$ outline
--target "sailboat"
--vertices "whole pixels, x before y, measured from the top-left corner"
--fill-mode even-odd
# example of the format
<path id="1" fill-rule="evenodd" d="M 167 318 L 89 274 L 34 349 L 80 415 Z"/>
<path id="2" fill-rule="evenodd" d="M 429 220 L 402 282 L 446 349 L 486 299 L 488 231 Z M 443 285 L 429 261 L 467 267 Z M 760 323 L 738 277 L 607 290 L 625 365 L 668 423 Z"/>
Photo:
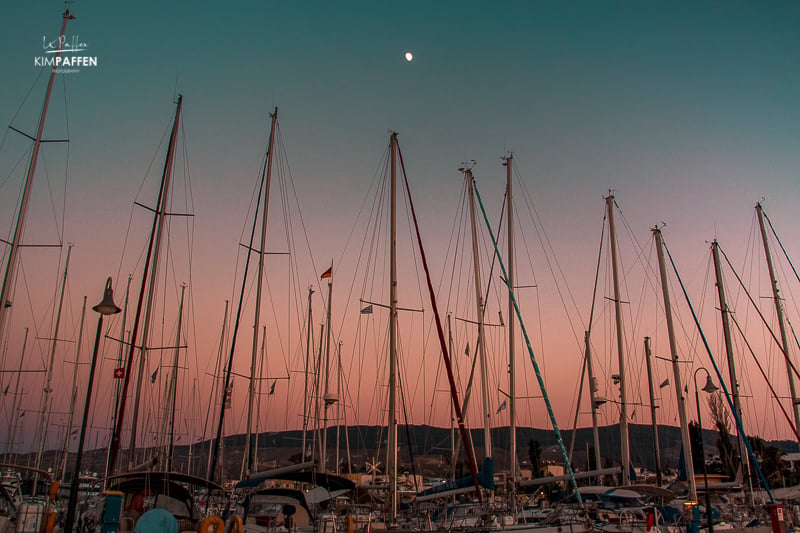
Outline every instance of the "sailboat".
<path id="1" fill-rule="evenodd" d="M 0 530 L 15 527 L 19 530 L 30 527 L 38 528 L 45 524 L 45 519 L 54 523 L 56 514 L 46 517 L 47 512 L 58 488 L 58 484 L 53 484 L 50 474 L 41 470 L 12 464 L 3 464 L 0 468 L 3 472 L 4 479 L 0 486 L 0 498 L 2 505 L 0 512 Z M 49 141 L 42 139 L 57 71 L 54 66 L 50 71 L 42 108 L 34 135 L 28 135 L 10 125 L 10 129 L 33 141 L 15 220 L 11 240 L 2 242 L 9 245 L 0 290 L 0 344 L 7 345 L 10 334 L 10 316 L 13 304 L 13 296 L 19 265 L 19 252 L 22 247 L 27 215 L 42 144 Z M 36 459 L 37 467 L 41 463 L 42 455 L 46 441 L 47 419 L 52 403 L 50 381 L 53 374 L 54 358 L 58 325 L 53 337 L 50 363 L 47 368 L 48 376 L 43 395 L 40 422 L 37 429 L 40 444 Z M 20 471 L 28 471 L 33 479 L 33 496 L 39 495 L 40 482 L 51 487 L 51 495 L 46 506 L 39 503 L 24 503 L 22 499 L 21 483 L 17 483 L 17 489 L 10 492 L 9 479 L 21 480 Z M 16 439 L 19 419 L 24 415 L 24 410 L 17 414 L 19 390 L 19 377 L 23 370 L 22 364 L 28 339 L 28 330 L 26 327 L 11 410 L 11 426 L 6 450 L 6 458 L 11 456 Z M 67 23 L 76 18 L 67 8 L 63 13 L 58 43 L 54 55 L 55 62 L 61 57 Z M 66 280 L 66 265 L 63 279 Z M 61 302 L 64 293 L 62 285 Z"/>
<path id="2" fill-rule="evenodd" d="M 113 524 L 120 531 L 133 531 L 137 522 L 146 523 L 155 515 L 167 513 L 180 524 L 181 530 L 195 530 L 201 525 L 202 511 L 194 499 L 195 491 L 202 491 L 207 495 L 223 492 L 223 488 L 204 478 L 188 475 L 174 470 L 172 458 L 174 447 L 175 413 L 178 395 L 177 377 L 179 356 L 182 345 L 183 292 L 187 286 L 182 285 L 175 346 L 172 347 L 174 369 L 166 391 L 166 419 L 163 424 L 169 437 L 162 446 L 151 447 L 146 450 L 151 456 L 140 464 L 136 464 L 142 454 L 137 454 L 137 448 L 145 448 L 138 438 L 140 402 L 145 393 L 142 389 L 149 350 L 155 349 L 150 340 L 162 242 L 167 231 L 165 219 L 171 214 L 171 184 L 174 170 L 183 102 L 183 97 L 178 95 L 155 207 L 151 209 L 153 217 L 131 333 L 127 356 L 121 371 L 123 375 L 108 454 L 106 476 L 100 481 L 107 490 L 96 504 L 87 508 L 84 501 L 78 508 L 85 511 L 81 519 L 87 530 L 100 530 Z M 125 415 L 135 356 L 139 352 L 138 376 L 130 429 L 130 442 L 127 461 L 120 460 L 123 426 L 127 421 Z M 145 496 L 148 500 L 151 510 L 143 514 Z M 157 373 L 153 373 L 148 381 L 155 383 Z"/>

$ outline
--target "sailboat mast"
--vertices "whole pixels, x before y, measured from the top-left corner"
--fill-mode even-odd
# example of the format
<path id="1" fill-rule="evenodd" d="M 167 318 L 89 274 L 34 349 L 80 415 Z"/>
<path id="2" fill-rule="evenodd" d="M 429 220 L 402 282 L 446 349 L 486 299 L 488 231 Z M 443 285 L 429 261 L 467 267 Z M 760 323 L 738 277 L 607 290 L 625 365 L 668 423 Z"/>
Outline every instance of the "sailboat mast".
<path id="1" fill-rule="evenodd" d="M 303 412 L 303 419 L 302 438 L 301 442 L 302 448 L 302 462 L 306 461 L 306 437 L 308 425 L 309 410 L 308 395 L 308 386 L 310 355 L 311 332 L 312 324 L 312 316 L 311 299 L 313 292 L 313 288 L 309 284 L 308 291 L 308 307 L 307 328 L 306 351 L 304 374 L 304 389 Z"/>
<path id="2" fill-rule="evenodd" d="M 215 370 L 215 379 L 219 380 L 218 387 L 221 409 L 224 413 L 224 404 L 227 391 L 225 389 L 225 380 L 222 373 L 222 359 L 225 348 L 226 331 L 226 327 L 228 320 L 228 313 L 229 301 L 225 299 L 225 307 L 218 354 Z M 212 459 L 214 446 L 212 446 L 210 438 L 209 443 L 209 449 L 207 458 L 206 473 L 206 479 L 213 480 Z M 213 395 L 209 402 L 209 411 L 213 411 L 214 403 Z M 203 437 L 205 440 L 205 428 Z M 221 431 L 218 433 L 221 435 Z"/>
<path id="3" fill-rule="evenodd" d="M 125 331 L 128 307 L 129 300 L 130 286 L 133 277 L 129 274 L 128 278 L 120 330 L 118 355 L 115 370 L 114 400 L 111 424 L 112 429 L 116 425 L 116 421 L 118 416 L 118 409 L 120 398 L 120 384 L 119 379 L 116 375 L 116 369 L 122 368 L 122 360 L 124 347 Z M 109 442 L 106 456 L 105 477 L 108 477 L 109 467 L 109 462 L 112 443 L 112 438 Z"/>
<path id="4" fill-rule="evenodd" d="M 621 305 L 621 297 L 619 287 L 619 277 L 617 245 L 614 212 L 614 195 L 610 192 L 606 200 L 607 214 L 609 222 L 609 231 L 611 252 L 616 326 L 620 390 L 620 424 L 621 450 L 621 466 L 623 485 L 630 485 L 630 457 L 628 423 L 625 366 L 625 350 Z"/>
<path id="5" fill-rule="evenodd" d="M 341 420 L 341 403 L 337 402 L 336 425 L 336 464 L 335 471 L 338 476 L 340 473 L 340 442 Z M 338 341 L 337 360 L 337 397 L 339 397 L 341 393 L 342 374 L 341 353 L 342 341 Z"/>
<path id="6" fill-rule="evenodd" d="M 28 328 L 25 328 L 25 332 L 16 380 L 15 385 L 14 394 L 10 419 L 11 421 L 9 432 L 10 433 L 9 440 L 7 445 L 5 462 L 10 462 L 10 457 L 13 452 L 13 448 L 17 430 L 19 416 L 16 414 L 21 402 L 19 399 L 19 389 L 20 379 L 22 372 L 23 363 L 25 355 L 28 333 Z"/>
<path id="7" fill-rule="evenodd" d="M 455 476 L 456 461 L 457 457 L 456 450 L 455 425 L 455 412 L 454 404 L 451 400 L 450 404 L 451 418 L 451 443 L 450 478 L 454 480 Z M 451 325 L 451 320 L 452 316 L 449 312 L 447 315 L 448 337 L 448 353 L 453 354 L 453 339 Z"/>
<path id="8" fill-rule="evenodd" d="M 493 457 L 490 427 L 490 416 L 488 390 L 488 367 L 486 359 L 484 321 L 484 303 L 480 267 L 480 258 L 478 252 L 478 241 L 474 197 L 474 188 L 472 171 L 468 168 L 464 173 L 468 183 L 469 204 L 472 235 L 472 244 L 474 279 L 477 307 L 478 337 L 478 344 L 477 348 L 481 372 L 481 388 L 484 416 L 484 428 L 485 458 L 489 459 Z"/>
<path id="9" fill-rule="evenodd" d="M 251 356 L 251 368 L 249 388 L 245 448 L 244 458 L 245 472 L 249 474 L 253 467 L 253 459 L 251 447 L 251 441 L 253 410 L 255 394 L 255 378 L 258 353 L 258 330 L 260 322 L 260 316 L 263 287 L 265 260 L 265 252 L 271 179 L 274 156 L 274 143 L 277 121 L 277 107 L 272 115 L 271 128 L 266 165 L 266 179 L 263 205 L 260 244 L 258 252 L 259 256 L 258 262 L 257 281 L 253 329 L 253 338 Z"/>
<path id="10" fill-rule="evenodd" d="M 590 397 L 592 421 L 593 438 L 595 461 L 595 469 L 602 469 L 597 416 L 597 412 L 599 405 L 597 399 L 597 386 L 595 377 L 593 372 L 591 348 L 590 347 L 590 330 L 585 331 L 585 348 L 586 368 L 589 380 Z"/>
<path id="11" fill-rule="evenodd" d="M 346 451 L 346 456 L 348 469 L 348 474 L 352 474 L 352 461 L 348 428 L 347 417 L 347 408 L 340 403 L 339 404 L 342 415 L 341 419 L 344 427 L 344 432 Z M 339 364 L 339 397 L 342 398 L 342 393 L 341 386 L 344 381 L 344 372 L 341 357 L 341 353 L 340 351 Z"/>
<path id="12" fill-rule="evenodd" d="M 7 260 L 2 286 L 0 290 L 0 343 L 5 340 L 3 335 L 7 314 L 11 303 L 10 297 L 18 260 L 19 249 L 22 243 L 22 238 L 27 210 L 39 155 L 44 127 L 55 78 L 58 69 L 54 66 L 51 70 L 41 113 L 28 166 L 13 236 Z M 62 25 L 55 55 L 55 62 L 61 56 L 67 22 L 76 18 L 68 9 L 63 14 Z"/>
<path id="13" fill-rule="evenodd" d="M 397 386 L 397 376 L 398 368 L 396 339 L 397 335 L 397 267 L 396 233 L 397 201 L 396 194 L 397 172 L 397 133 L 393 132 L 390 139 L 390 232 L 390 284 L 389 288 L 390 310 L 389 335 L 389 380 L 387 456 L 387 463 L 389 506 L 389 526 L 397 524 Z"/>
<path id="14" fill-rule="evenodd" d="M 672 362 L 675 391 L 678 404 L 678 410 L 681 427 L 681 437 L 689 489 L 689 500 L 696 501 L 697 497 L 696 487 L 686 409 L 686 401 L 681 380 L 679 361 L 672 317 L 665 262 L 663 237 L 659 228 L 655 226 L 652 231 L 655 239 L 661 282 Z"/>
<path id="15" fill-rule="evenodd" d="M 323 428 L 321 438 L 321 444 L 322 458 L 321 467 L 323 472 L 327 472 L 328 449 L 327 446 L 328 422 L 328 408 L 332 401 L 332 396 L 330 392 L 330 354 L 331 332 L 332 287 L 332 266 L 331 268 L 331 275 L 328 279 L 328 292 L 326 322 L 326 334 L 324 372 L 324 386 L 325 390 L 323 398 Z"/>
<path id="16" fill-rule="evenodd" d="M 188 451 L 187 474 L 192 476 L 193 454 L 193 446 L 196 436 L 194 432 L 194 421 L 197 419 L 193 415 L 192 419 L 192 427 L 191 432 L 187 426 L 187 432 L 189 435 L 189 447 Z M 195 414 L 195 407 L 197 406 L 196 399 L 196 394 L 197 380 L 196 377 L 193 381 L 192 396 L 191 395 L 192 415 Z"/>
<path id="17" fill-rule="evenodd" d="M 719 254 L 719 245 L 716 239 L 711 244 L 713 261 L 714 261 L 716 281 L 717 287 L 726 353 L 728 363 L 730 383 L 730 389 L 733 403 L 738 417 L 742 419 L 742 410 L 734 357 L 730 326 L 730 310 L 727 303 L 723 279 Z M 743 438 L 737 428 L 737 440 L 739 456 L 742 460 L 742 465 L 747 464 L 749 469 L 749 458 Z"/>
<path id="18" fill-rule="evenodd" d="M 73 369 L 72 384 L 72 392 L 69 409 L 68 419 L 62 451 L 62 459 L 61 464 L 65 466 L 67 461 L 69 441 L 74 414 L 74 409 L 77 391 L 77 371 L 80 360 L 80 352 L 82 343 L 87 297 L 84 296 L 77 344 L 76 349 L 76 355 Z M 63 483 L 66 468 L 61 468 L 61 480 Z"/>
<path id="19" fill-rule="evenodd" d="M 262 337 L 261 350 L 259 360 L 259 375 L 262 379 L 258 379 L 258 391 L 256 395 L 256 411 L 255 434 L 253 449 L 253 469 L 258 469 L 258 446 L 260 431 L 262 387 L 263 387 L 263 373 L 264 363 L 266 355 L 266 327 L 265 324 L 262 328 Z"/>
<path id="20" fill-rule="evenodd" d="M 320 390 L 321 384 L 322 354 L 323 345 L 322 340 L 324 333 L 325 324 L 321 322 L 320 329 L 319 344 L 315 368 L 314 385 L 315 392 L 314 395 L 315 400 L 314 405 L 314 450 L 319 452 L 318 463 L 318 467 L 324 471 L 324 454 L 321 443 L 322 443 L 319 426 L 320 426 L 320 414 L 321 394 Z"/>
<path id="21" fill-rule="evenodd" d="M 56 348 L 58 340 L 60 322 L 70 259 L 72 246 L 71 242 L 68 247 L 61 287 L 61 290 L 51 346 L 50 355 L 45 384 L 43 391 L 42 406 L 39 415 L 39 427 L 37 432 L 38 438 L 37 443 L 38 443 L 35 467 L 38 471 L 41 466 L 41 461 L 47 438 L 47 428 L 49 417 L 49 411 L 48 406 L 52 389 L 52 379 Z"/>
<path id="22" fill-rule="evenodd" d="M 177 380 L 179 365 L 179 358 L 181 334 L 184 297 L 186 283 L 181 283 L 181 294 L 178 318 L 174 359 L 173 362 L 173 370 L 171 378 L 170 391 L 170 399 L 169 444 L 167 458 L 167 471 L 172 471 L 173 463 L 175 420 L 175 415 L 177 399 Z"/>
<path id="23" fill-rule="evenodd" d="M 772 260 L 764 221 L 763 208 L 760 202 L 755 207 L 757 213 L 767 265 L 771 283 L 774 301 L 781 339 L 782 348 L 785 355 L 789 385 L 792 402 L 792 406 L 795 422 L 795 427 L 800 428 L 800 405 L 797 394 L 795 381 L 791 366 L 790 357 L 789 345 L 784 316 L 783 306 L 779 290 Z"/>
<path id="24" fill-rule="evenodd" d="M 163 225 L 163 215 L 169 190 L 168 185 L 171 178 L 173 157 L 177 140 L 177 135 L 182 105 L 182 95 L 179 95 L 174 123 L 172 129 L 163 173 L 149 242 L 147 255 L 144 267 L 135 317 L 130 339 L 130 343 L 127 359 L 124 370 L 125 374 L 120 395 L 120 402 L 113 434 L 112 435 L 108 464 L 108 475 L 113 474 L 118 454 L 121 444 L 122 425 L 124 421 L 128 387 L 130 382 L 132 364 L 136 348 L 136 342 L 146 287 L 148 272 L 151 268 L 151 258 L 155 258 L 152 262 L 153 271 L 157 265 L 158 247 L 160 229 Z M 134 450 L 139 392 L 137 384 L 133 421 L 131 428 L 131 442 L 130 457 L 132 462 Z M 142 335 L 142 350 L 139 369 L 138 381 L 140 385 L 142 377 L 146 335 Z"/>
<path id="25" fill-rule="evenodd" d="M 515 360 L 515 323 L 513 301 L 509 292 L 508 301 L 508 337 L 509 379 L 509 467 L 511 479 L 510 490 L 510 501 L 514 518 L 516 521 L 516 482 L 517 460 L 516 411 Z M 514 287 L 516 283 L 515 278 L 514 229 L 512 185 L 512 174 L 513 154 L 509 152 L 504 159 L 507 172 L 507 220 L 508 262 L 507 269 L 509 286 Z"/>
<path id="26" fill-rule="evenodd" d="M 659 438 L 656 411 L 658 407 L 655 402 L 655 391 L 653 378 L 652 361 L 652 354 L 651 350 L 650 337 L 645 337 L 644 341 L 646 364 L 648 379 L 650 403 L 651 419 L 653 434 L 655 467 L 656 469 L 656 485 L 660 487 L 662 482 L 661 464 Z"/>
<path id="27" fill-rule="evenodd" d="M 128 470 L 133 469 L 135 452 L 140 400 L 146 363 L 150 329 L 152 324 L 153 300 L 155 295 L 160 254 L 169 197 L 173 167 L 175 148 L 177 142 L 180 114 L 182 103 L 182 97 L 179 97 L 178 107 L 170 138 L 170 142 L 163 177 L 161 201 L 155 214 L 157 221 L 153 253 L 152 263 L 149 273 L 149 281 L 147 285 L 147 292 L 140 349 L 140 354 L 136 390 L 134 397 L 134 406 L 132 416 L 129 449 Z M 132 343 L 136 341 L 134 337 Z"/>

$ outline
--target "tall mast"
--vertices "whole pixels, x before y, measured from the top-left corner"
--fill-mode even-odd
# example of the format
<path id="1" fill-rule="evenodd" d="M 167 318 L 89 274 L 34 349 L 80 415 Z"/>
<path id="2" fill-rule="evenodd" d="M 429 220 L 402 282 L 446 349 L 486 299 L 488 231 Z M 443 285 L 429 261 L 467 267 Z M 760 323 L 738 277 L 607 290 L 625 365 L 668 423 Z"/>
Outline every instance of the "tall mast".
<path id="1" fill-rule="evenodd" d="M 606 204 L 609 223 L 610 246 L 611 250 L 616 326 L 620 386 L 620 423 L 622 475 L 623 485 L 630 485 L 630 458 L 626 386 L 625 363 L 625 349 L 619 285 L 618 258 L 614 211 L 615 198 L 610 190 L 609 195 L 606 199 Z"/>
<path id="2" fill-rule="evenodd" d="M 736 413 L 740 420 L 742 420 L 742 410 L 734 357 L 730 326 L 730 310 L 727 304 L 719 254 L 719 246 L 716 238 L 711 245 L 712 254 L 714 262 L 716 279 L 725 346 L 729 372 L 731 395 Z M 749 457 L 744 442 L 743 437 L 738 430 L 737 425 L 737 439 L 739 455 L 743 464 L 749 464 Z"/>
<path id="3" fill-rule="evenodd" d="M 35 464 L 35 468 L 39 470 L 41 466 L 41 460 L 47 440 L 47 428 L 49 417 L 49 409 L 52 380 L 55 357 L 56 347 L 58 340 L 60 321 L 62 310 L 71 252 L 73 244 L 68 244 L 68 248 L 63 275 L 61 287 L 61 291 L 54 329 L 44 390 L 43 389 L 42 406 L 39 415 L 39 427 L 37 432 L 38 438 L 38 446 Z"/>
<path id="4" fill-rule="evenodd" d="M 54 65 L 50 73 L 44 101 L 37 129 L 25 179 L 23 192 L 18 211 L 10 250 L 7 259 L 0 296 L 0 344 L 4 338 L 4 330 L 8 308 L 10 304 L 11 288 L 13 283 L 17 265 L 19 249 L 21 245 L 26 215 L 37 164 L 39 151 L 41 146 L 44 127 L 57 69 Z M 62 23 L 57 48 L 54 55 L 56 59 L 60 57 L 62 49 L 67 21 L 75 19 L 68 9 L 63 14 Z"/>
<path id="5" fill-rule="evenodd" d="M 61 481 L 64 481 L 70 436 L 74 412 L 74 408 L 78 389 L 76 384 L 77 382 L 77 371 L 80 359 L 80 354 L 84 324 L 87 297 L 84 296 L 77 344 L 76 349 L 76 355 L 73 369 L 72 384 L 72 392 L 70 402 L 67 426 L 66 427 L 65 437 L 62 449 L 62 456 Z"/>
<path id="6" fill-rule="evenodd" d="M 387 455 L 387 465 L 389 501 L 389 525 L 397 524 L 397 386 L 397 376 L 398 368 L 396 339 L 397 333 L 397 281 L 396 218 L 397 150 L 397 133 L 393 132 L 390 139 L 390 195 L 390 282 L 389 291 L 390 299 L 389 348 L 389 379 Z"/>
<path id="7" fill-rule="evenodd" d="M 456 461 L 457 455 L 456 450 L 455 427 L 455 421 L 454 404 L 451 400 L 450 405 L 451 409 L 451 451 L 450 474 L 450 478 L 454 480 L 455 476 Z M 451 325 L 451 313 L 447 313 L 448 339 L 448 353 L 453 354 L 453 339 Z"/>
<path id="8" fill-rule="evenodd" d="M 341 403 L 337 401 L 336 427 L 336 464 L 335 471 L 338 476 L 340 473 L 340 442 L 341 420 Z M 340 340 L 337 346 L 337 397 L 340 397 L 341 393 L 342 374 L 341 351 L 342 341 Z"/>
<path id="9" fill-rule="evenodd" d="M 136 348 L 136 342 L 149 270 L 156 271 L 161 231 L 163 224 L 163 216 L 166 206 L 173 165 L 173 161 L 182 106 L 182 96 L 179 95 L 176 112 L 169 143 L 169 147 L 162 176 L 148 247 L 147 255 L 142 276 L 137 307 L 130 339 L 128 354 L 124 370 L 125 374 L 120 394 L 120 401 L 115 424 L 112 436 L 108 462 L 108 474 L 113 474 L 121 442 L 122 425 L 124 421 L 128 387 L 130 382 L 132 364 Z M 136 425 L 139 395 L 144 366 L 146 334 L 142 334 L 142 339 L 138 380 L 133 419 L 131 427 L 131 441 L 129 466 L 131 466 L 135 444 Z"/>
<path id="10" fill-rule="evenodd" d="M 192 476 L 193 452 L 193 446 L 196 436 L 194 433 L 194 424 L 192 424 L 192 430 L 190 435 L 188 455 L 187 474 Z M 197 381 L 196 377 L 193 381 L 191 404 L 193 407 L 192 414 L 196 413 L 194 409 L 197 405 L 196 400 L 196 393 Z M 197 420 L 193 416 L 192 421 Z"/>
<path id="11" fill-rule="evenodd" d="M 129 274 L 128 278 L 120 330 L 120 339 L 118 352 L 117 363 L 115 369 L 122 368 L 122 361 L 124 345 L 126 323 L 129 299 L 130 285 L 133 277 Z M 120 381 L 115 374 L 114 399 L 111 426 L 115 427 L 118 414 L 118 409 L 120 398 Z M 107 478 L 109 470 L 109 462 L 112 443 L 112 439 L 109 440 L 108 448 L 106 456 L 105 475 Z"/>
<path id="12" fill-rule="evenodd" d="M 782 348 L 785 355 L 789 385 L 792 402 L 792 407 L 795 420 L 795 427 L 800 428 L 800 404 L 798 399 L 794 377 L 792 372 L 789 345 L 784 316 L 783 307 L 772 260 L 765 226 L 764 221 L 763 208 L 760 202 L 755 207 L 758 217 L 765 255 L 771 283 L 776 312 L 781 338 Z"/>
<path id="13" fill-rule="evenodd" d="M 177 397 L 177 380 L 179 365 L 179 358 L 184 298 L 186 283 L 181 283 L 181 294 L 177 328 L 175 350 L 173 364 L 173 371 L 170 386 L 169 400 L 170 404 L 169 435 L 169 444 L 167 456 L 167 471 L 172 471 L 173 467 L 173 462 L 175 422 L 175 416 Z"/>
<path id="14" fill-rule="evenodd" d="M 352 474 L 352 460 L 350 447 L 349 434 L 347 420 L 347 411 L 340 401 L 339 406 L 342 413 L 341 419 L 344 427 L 344 431 L 346 450 L 346 454 L 348 470 L 348 474 Z M 344 373 L 341 358 L 341 351 L 340 349 L 339 366 L 339 376 L 338 380 L 339 388 L 339 397 L 342 398 L 342 392 L 341 388 L 344 381 Z M 341 348 L 341 341 L 340 346 Z"/>
<path id="15" fill-rule="evenodd" d="M 656 475 L 656 485 L 660 487 L 662 482 L 660 451 L 658 429 L 656 411 L 658 407 L 655 402 L 655 392 L 652 367 L 652 355 L 650 341 L 650 337 L 644 337 L 644 343 L 649 389 L 651 419 L 653 434 Z"/>
<path id="16" fill-rule="evenodd" d="M 324 378 L 325 390 L 323 398 L 323 429 L 321 437 L 321 442 L 322 460 L 321 467 L 323 472 L 327 472 L 327 451 L 328 415 L 328 409 L 330 405 L 336 402 L 336 396 L 330 392 L 330 355 L 331 333 L 332 288 L 332 265 L 331 268 L 331 275 L 328 279 L 328 294 L 327 305 L 326 328 L 327 335 L 325 346 Z"/>
<path id="17" fill-rule="evenodd" d="M 512 514 L 516 521 L 516 473 L 517 469 L 516 408 L 515 365 L 515 332 L 514 327 L 515 323 L 513 301 L 509 291 L 508 302 L 508 332 L 509 388 L 509 465 L 511 480 L 509 498 L 512 508 Z M 509 152 L 504 158 L 504 162 L 507 172 L 507 221 L 508 261 L 507 270 L 509 286 L 514 288 L 515 284 L 514 228 L 512 186 L 512 172 L 513 154 Z"/>
<path id="18" fill-rule="evenodd" d="M 263 287 L 265 255 L 270 190 L 274 151 L 274 143 L 277 121 L 277 107 L 272 116 L 271 129 L 268 147 L 268 157 L 265 163 L 266 179 L 263 205 L 260 244 L 258 252 L 258 262 L 257 285 L 254 316 L 253 337 L 251 356 L 251 369 L 249 389 L 244 461 L 245 471 L 249 474 L 253 467 L 253 460 L 251 446 L 251 440 L 253 409 L 255 394 L 255 379 L 258 351 L 258 330 L 260 323 L 260 316 Z"/>
<path id="19" fill-rule="evenodd" d="M 312 321 L 312 317 L 311 298 L 313 293 L 313 289 L 309 284 L 307 328 L 306 351 L 304 376 L 304 389 L 303 412 L 302 445 L 302 462 L 306 461 L 306 436 L 308 424 L 309 411 L 308 394 L 308 385 L 310 354 L 310 348 Z"/>
<path id="20" fill-rule="evenodd" d="M 593 437 L 595 461 L 595 469 L 602 469 L 598 427 L 597 418 L 597 411 L 600 404 L 597 398 L 597 386 L 593 371 L 591 350 L 590 347 L 590 331 L 585 331 L 585 347 L 586 367 L 589 380 L 590 397 L 592 421 Z"/>
<path id="21" fill-rule="evenodd" d="M 6 451 L 6 462 L 10 462 L 10 457 L 13 452 L 13 448 L 17 430 L 18 415 L 16 414 L 20 403 L 19 396 L 19 386 L 25 354 L 28 334 L 28 328 L 25 328 L 25 332 L 19 364 L 19 367 L 16 379 L 10 419 L 9 438 Z"/>
<path id="22" fill-rule="evenodd" d="M 224 388 L 224 378 L 222 374 L 222 358 L 224 352 L 226 329 L 228 318 L 228 313 L 229 301 L 225 299 L 225 309 L 223 317 L 223 321 L 218 354 L 217 363 L 215 370 L 215 378 L 220 381 L 218 387 L 221 405 L 221 409 L 224 410 L 225 397 L 227 392 Z M 209 450 L 207 458 L 206 475 L 206 479 L 213 480 L 212 461 L 213 449 L 209 440 Z M 209 401 L 210 402 L 209 411 L 214 405 L 213 396 Z M 205 429 L 203 437 L 205 440 Z"/>
<path id="23" fill-rule="evenodd" d="M 136 391 L 131 425 L 128 470 L 132 469 L 134 465 L 140 399 L 142 395 L 141 390 L 144 379 L 144 371 L 146 364 L 150 330 L 152 323 L 153 301 L 155 296 L 159 262 L 162 240 L 169 201 L 172 174 L 174 166 L 174 156 L 178 133 L 182 103 L 182 95 L 179 99 L 177 111 L 170 138 L 169 150 L 167 156 L 162 181 L 163 192 L 156 216 L 157 222 L 151 267 L 149 271 L 149 278 L 144 315 Z M 131 342 L 136 342 L 134 337 Z"/>
<path id="24" fill-rule="evenodd" d="M 261 404 L 263 381 L 263 370 L 266 353 L 266 328 L 265 324 L 262 328 L 262 339 L 261 350 L 259 360 L 259 377 L 262 378 L 258 380 L 258 391 L 256 397 L 256 414 L 255 435 L 253 449 L 253 469 L 258 469 L 258 444 L 260 432 Z"/>
<path id="25" fill-rule="evenodd" d="M 673 319 L 671 309 L 665 262 L 663 237 L 659 228 L 655 226 L 652 231 L 654 236 L 658 260 L 664 304 L 672 362 L 675 391 L 678 404 L 678 410 L 681 427 L 681 438 L 689 488 L 689 500 L 697 501 L 696 485 L 694 475 L 694 471 L 686 410 L 686 401 L 680 373 L 679 360 L 675 338 Z"/>
<path id="26" fill-rule="evenodd" d="M 252 251 L 256 225 L 254 220 L 250 236 L 247 258 L 242 278 L 242 283 L 233 331 L 229 355 L 224 375 L 225 385 L 224 390 L 227 392 L 231 383 L 232 368 L 241 316 L 250 262 L 250 252 Z M 260 186 L 268 190 L 271 179 L 271 165 L 277 121 L 277 106 L 272 115 L 272 123 L 268 151 L 268 159 L 265 163 Z M 224 429 L 225 409 L 224 401 L 219 413 L 216 437 L 214 441 L 209 469 L 212 474 L 215 470 L 218 452 L 222 443 L 222 434 Z M 249 441 L 246 446 L 246 454 L 250 453 Z M 257 325 L 252 334 L 257 337 Z M 265 205 L 268 204 L 268 198 L 265 194 Z M 262 189 L 259 189 L 259 200 Z M 248 423 L 248 432 L 251 427 Z M 261 281 L 261 276 L 259 276 L 259 284 Z M 263 244 L 260 248 L 263 252 Z M 262 238 L 266 237 L 262 233 Z M 266 214 L 266 205 L 264 209 Z"/>
<path id="27" fill-rule="evenodd" d="M 322 367 L 322 351 L 323 347 L 322 338 L 324 334 L 325 323 L 320 323 L 320 342 L 318 348 L 317 359 L 315 369 L 315 378 L 314 385 L 315 391 L 314 396 L 315 400 L 314 405 L 314 448 L 319 452 L 318 463 L 318 468 L 324 471 L 324 465 L 325 463 L 324 454 L 321 443 L 322 443 L 319 427 L 320 417 L 320 411 L 321 397 L 320 393 L 321 381 L 320 374 Z"/>
<path id="28" fill-rule="evenodd" d="M 472 243 L 474 278 L 477 307 L 478 337 L 478 352 L 481 371 L 481 388 L 484 416 L 484 430 L 485 456 L 487 460 L 493 458 L 490 428 L 490 416 L 488 390 L 488 365 L 486 359 L 484 322 L 483 318 L 485 305 L 482 292 L 482 286 L 478 248 L 477 231 L 475 209 L 473 176 L 470 168 L 465 171 L 468 184 L 470 215 L 472 234 Z"/>

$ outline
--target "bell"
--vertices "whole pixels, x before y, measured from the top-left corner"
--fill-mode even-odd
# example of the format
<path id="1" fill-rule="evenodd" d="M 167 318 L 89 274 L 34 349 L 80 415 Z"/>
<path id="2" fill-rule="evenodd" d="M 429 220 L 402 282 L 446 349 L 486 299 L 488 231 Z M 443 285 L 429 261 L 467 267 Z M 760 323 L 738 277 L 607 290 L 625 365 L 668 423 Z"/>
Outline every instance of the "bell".
<path id="1" fill-rule="evenodd" d="M 111 285 L 112 281 L 111 277 L 108 277 L 106 284 L 102 301 L 93 307 L 93 310 L 103 315 L 111 315 L 119 313 L 121 309 L 117 307 L 113 300 L 113 291 Z"/>
<path id="2" fill-rule="evenodd" d="M 718 388 L 714 383 L 710 375 L 707 375 L 707 379 L 706 383 L 702 389 L 703 391 L 707 393 L 711 393 L 715 392 L 719 389 Z"/>

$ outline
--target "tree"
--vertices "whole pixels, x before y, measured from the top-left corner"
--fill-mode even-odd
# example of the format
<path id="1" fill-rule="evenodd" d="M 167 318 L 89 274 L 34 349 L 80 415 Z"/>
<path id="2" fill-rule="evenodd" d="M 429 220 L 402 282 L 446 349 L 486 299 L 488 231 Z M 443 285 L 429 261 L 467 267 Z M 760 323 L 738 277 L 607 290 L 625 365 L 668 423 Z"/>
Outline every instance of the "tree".
<path id="1" fill-rule="evenodd" d="M 788 464 L 782 460 L 782 452 L 776 447 L 769 444 L 758 436 L 750 438 L 752 447 L 760 466 L 762 472 L 771 486 L 783 485 L 784 474 L 788 472 Z"/>
<path id="2" fill-rule="evenodd" d="M 702 472 L 702 466 L 705 461 L 705 456 L 702 438 L 702 430 L 697 422 L 691 421 L 688 425 L 689 430 L 691 453 L 693 465 L 695 473 Z"/>
<path id="3" fill-rule="evenodd" d="M 596 462 L 594 447 L 595 446 L 590 446 L 588 450 L 588 470 L 594 470 L 599 468 Z"/>
<path id="4" fill-rule="evenodd" d="M 539 442 L 535 440 L 530 440 L 528 447 L 528 452 L 532 470 L 534 477 L 543 475 L 542 474 L 541 451 L 541 447 Z"/>
<path id="5" fill-rule="evenodd" d="M 741 459 L 737 450 L 733 443 L 730 432 L 730 417 L 721 392 L 717 391 L 708 397 L 708 404 L 714 424 L 718 432 L 717 447 L 723 473 L 735 478 L 741 463 Z"/>

